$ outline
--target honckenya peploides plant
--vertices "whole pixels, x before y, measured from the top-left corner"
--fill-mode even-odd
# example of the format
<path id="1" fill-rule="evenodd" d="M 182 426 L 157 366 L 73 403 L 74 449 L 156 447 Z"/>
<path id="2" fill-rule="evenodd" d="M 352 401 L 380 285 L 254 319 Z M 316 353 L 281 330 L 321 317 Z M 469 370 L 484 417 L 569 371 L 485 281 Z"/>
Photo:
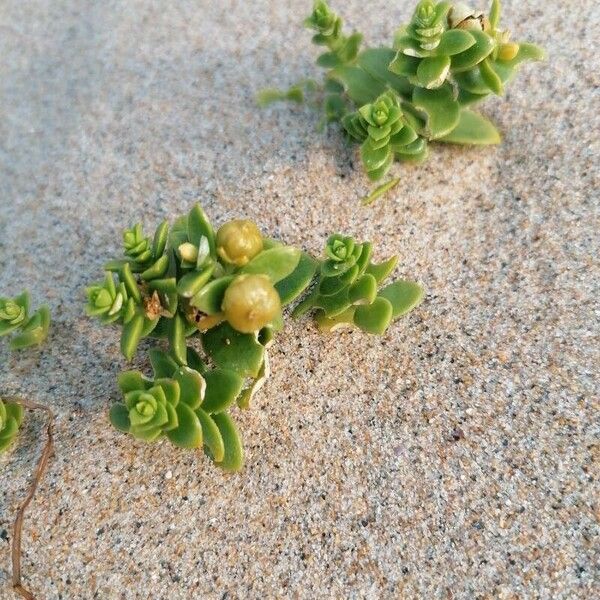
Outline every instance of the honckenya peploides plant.
<path id="1" fill-rule="evenodd" d="M 239 219 L 224 224 L 215 232 L 199 204 L 169 227 L 167 222 L 160 224 L 152 239 L 145 236 L 139 224 L 123 233 L 124 258 L 107 263 L 104 281 L 87 288 L 87 313 L 104 323 L 121 325 L 121 351 L 128 360 L 134 356 L 141 339 L 148 337 L 167 340 L 167 346 L 148 351 L 153 371 L 152 379 L 135 370 L 122 373 L 118 381 L 123 398 L 110 409 L 110 420 L 116 428 L 148 443 L 166 437 L 179 448 L 203 448 L 216 464 L 227 470 L 239 470 L 244 462 L 242 440 L 231 414 L 233 407 L 249 408 L 252 397 L 270 374 L 267 350 L 283 326 L 283 308 L 299 300 L 292 314 L 296 317 L 312 311 L 320 330 L 330 331 L 343 327 L 356 327 L 368 333 L 383 334 L 392 322 L 420 304 L 424 290 L 416 283 L 400 280 L 378 289 L 396 266 L 396 256 L 378 264 L 372 262 L 372 246 L 341 235 L 332 235 L 326 245 L 324 259 L 317 259 L 300 250 L 264 236 L 254 222 Z"/>
<path id="2" fill-rule="evenodd" d="M 47 337 L 50 325 L 50 310 L 45 304 L 31 315 L 29 313 L 29 307 L 30 301 L 28 292 L 26 291 L 13 299 L 0 297 L 0 337 L 13 334 L 10 344 L 11 350 L 22 349 L 43 343 Z"/>
<path id="3" fill-rule="evenodd" d="M 420 0 L 409 23 L 397 29 L 392 46 L 361 49 L 361 33 L 344 34 L 340 17 L 331 11 L 325 0 L 316 0 L 312 13 L 304 24 L 314 32 L 313 43 L 326 49 L 317 59 L 317 64 L 326 70 L 323 85 L 310 81 L 304 86 L 324 109 L 323 123 L 340 121 L 351 142 L 359 144 L 362 163 L 369 178 L 374 181 L 384 178 L 394 161 L 422 161 L 428 156 L 428 144 L 432 141 L 460 144 L 484 145 L 500 143 L 500 135 L 492 123 L 472 107 L 491 94 L 501 95 L 523 61 L 543 59 L 543 50 L 532 44 L 512 41 L 509 32 L 500 28 L 500 0 L 493 0 L 488 16 L 461 3 Z M 280 99 L 302 101 L 302 85 L 296 85 L 287 92 L 266 90 L 257 97 L 261 104 Z M 395 179 L 385 184 L 365 200 L 370 202 L 399 181 Z"/>

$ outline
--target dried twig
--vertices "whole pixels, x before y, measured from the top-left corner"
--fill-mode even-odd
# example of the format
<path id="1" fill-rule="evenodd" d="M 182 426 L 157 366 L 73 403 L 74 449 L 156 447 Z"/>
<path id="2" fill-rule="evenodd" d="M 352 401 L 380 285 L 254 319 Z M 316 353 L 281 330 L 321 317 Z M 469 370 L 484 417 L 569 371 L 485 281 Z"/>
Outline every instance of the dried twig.
<path id="1" fill-rule="evenodd" d="M 30 485 L 27 495 L 19 507 L 14 523 L 13 530 L 13 536 L 11 553 L 12 559 L 12 581 L 13 589 L 20 595 L 27 600 L 35 600 L 35 596 L 28 590 L 23 585 L 21 581 L 21 556 L 22 534 L 23 523 L 26 510 L 34 496 L 38 485 L 45 472 L 52 451 L 53 445 L 54 413 L 49 408 L 43 405 L 16 397 L 4 397 L 5 400 L 12 402 L 18 402 L 24 407 L 31 410 L 40 410 L 46 413 L 48 419 L 46 428 L 47 434 L 47 440 L 37 465 L 34 477 Z"/>

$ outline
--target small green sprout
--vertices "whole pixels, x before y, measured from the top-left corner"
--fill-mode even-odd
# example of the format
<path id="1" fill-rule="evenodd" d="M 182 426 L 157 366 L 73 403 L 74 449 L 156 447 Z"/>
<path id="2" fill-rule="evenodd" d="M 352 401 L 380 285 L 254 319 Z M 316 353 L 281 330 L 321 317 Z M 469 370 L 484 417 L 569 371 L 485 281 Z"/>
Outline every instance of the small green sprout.
<path id="1" fill-rule="evenodd" d="M 45 304 L 29 316 L 29 308 L 30 302 L 29 293 L 25 291 L 13 299 L 0 297 L 0 337 L 12 334 L 12 338 L 10 342 L 10 348 L 16 350 L 42 344 L 47 338 L 51 321 L 49 309 Z"/>
<path id="2" fill-rule="evenodd" d="M 298 317 L 310 311 L 314 311 L 317 324 L 322 331 L 332 331 L 347 327 L 357 327 L 368 333 L 382 335 L 393 321 L 409 312 L 423 300 L 423 289 L 415 282 L 399 280 L 379 290 L 379 286 L 395 268 L 398 260 L 395 255 L 381 264 L 371 263 L 372 245 L 368 242 L 358 243 L 352 238 L 339 235 L 332 235 L 325 246 L 325 259 L 321 264 L 316 283 L 308 296 L 294 308 L 293 316 Z"/>

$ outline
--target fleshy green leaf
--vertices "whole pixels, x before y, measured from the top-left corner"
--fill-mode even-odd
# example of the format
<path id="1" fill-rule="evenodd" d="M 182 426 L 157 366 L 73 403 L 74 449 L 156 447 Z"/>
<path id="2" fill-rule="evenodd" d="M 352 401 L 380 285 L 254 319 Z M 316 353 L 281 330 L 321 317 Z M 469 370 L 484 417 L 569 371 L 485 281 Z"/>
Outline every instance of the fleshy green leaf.
<path id="1" fill-rule="evenodd" d="M 329 333 L 343 328 L 354 327 L 354 314 L 356 307 L 352 306 L 345 311 L 334 317 L 326 317 L 324 311 L 318 311 L 315 315 L 315 320 L 320 331 Z"/>
<path id="2" fill-rule="evenodd" d="M 124 404 L 120 403 L 116 403 L 111 406 L 109 413 L 109 418 L 112 425 L 118 430 L 125 433 L 129 433 L 130 427 L 129 412 L 127 408 Z"/>
<path id="3" fill-rule="evenodd" d="M 357 105 L 361 106 L 371 102 L 384 92 L 386 88 L 385 84 L 379 81 L 362 69 L 355 66 L 345 66 L 334 69 L 329 75 L 343 84 L 349 96 Z"/>
<path id="4" fill-rule="evenodd" d="M 337 67 L 343 64 L 341 60 L 336 53 L 332 52 L 326 52 L 317 57 L 316 64 L 321 67 L 329 69 Z"/>
<path id="5" fill-rule="evenodd" d="M 349 289 L 348 296 L 349 301 L 353 304 L 369 304 L 373 302 L 377 294 L 377 283 L 375 277 L 369 274 L 364 274 L 361 278 L 354 283 Z"/>
<path id="6" fill-rule="evenodd" d="M 126 263 L 122 268 L 120 272 L 119 276 L 121 280 L 124 284 L 128 294 L 134 301 L 138 305 L 141 301 L 141 294 L 137 284 L 131 270 L 129 263 Z"/>
<path id="7" fill-rule="evenodd" d="M 202 312 L 211 315 L 221 312 L 221 308 L 225 291 L 234 278 L 234 276 L 224 276 L 208 283 L 191 299 L 190 304 L 198 309 Z"/>
<path id="8" fill-rule="evenodd" d="M 381 263 L 377 264 L 370 263 L 365 272 L 374 276 L 378 284 L 382 283 L 391 273 L 395 268 L 397 264 L 398 260 L 398 256 L 392 256 L 387 260 Z"/>
<path id="9" fill-rule="evenodd" d="M 145 319 L 143 314 L 135 313 L 132 319 L 127 323 L 123 325 L 121 340 L 121 351 L 126 360 L 130 361 L 134 356 L 141 338 Z"/>
<path id="10" fill-rule="evenodd" d="M 169 378 L 159 378 L 154 381 L 155 385 L 160 387 L 164 395 L 166 401 L 169 417 L 171 412 L 169 406 L 174 407 L 179 403 L 181 392 L 180 384 L 176 380 Z M 175 421 L 178 419 L 173 412 Z"/>
<path id="11" fill-rule="evenodd" d="M 436 57 L 424 58 L 420 63 L 417 72 L 417 77 L 420 85 L 428 89 L 432 89 L 439 88 L 445 81 L 450 69 L 450 58 L 447 56 L 438 56 Z"/>
<path id="12" fill-rule="evenodd" d="M 203 444 L 207 447 L 212 459 L 216 462 L 220 462 L 224 460 L 225 452 L 224 442 L 218 427 L 211 417 L 201 409 L 197 409 L 196 413 L 199 419 L 203 433 Z"/>
<path id="13" fill-rule="evenodd" d="M 154 348 L 149 351 L 149 356 L 155 378 L 171 378 L 178 368 L 177 364 L 168 354 L 161 350 Z"/>
<path id="14" fill-rule="evenodd" d="M 415 88 L 413 96 L 414 105 L 425 112 L 427 116 L 427 122 L 426 127 L 429 139 L 437 139 L 449 133 L 455 128 L 459 121 L 460 107 L 458 103 L 454 98 L 450 86 L 446 86 L 433 90 L 429 90 L 422 88 Z"/>
<path id="15" fill-rule="evenodd" d="M 4 440 L 8 440 L 12 441 L 16 435 L 18 431 L 19 427 L 17 422 L 14 418 L 10 417 L 5 421 L 4 427 L 0 433 L 0 443 Z"/>
<path id="16" fill-rule="evenodd" d="M 132 391 L 139 390 L 143 390 L 147 389 L 151 386 L 151 382 L 144 377 L 140 371 L 126 371 L 120 373 L 118 377 L 118 384 L 119 388 L 124 395 Z"/>
<path id="17" fill-rule="evenodd" d="M 179 400 L 187 405 L 193 410 L 197 409 L 202 403 L 206 388 L 206 383 L 203 377 L 198 372 L 187 367 L 183 366 L 178 369 L 172 377 L 178 382 L 180 390 Z"/>
<path id="18" fill-rule="evenodd" d="M 195 246 L 198 247 L 203 236 L 207 238 L 211 256 L 215 257 L 215 236 L 214 231 L 205 213 L 198 203 L 196 204 L 189 213 L 187 221 L 187 232 L 189 241 Z"/>
<path id="19" fill-rule="evenodd" d="M 411 281 L 399 280 L 385 287 L 379 292 L 378 297 L 384 298 L 388 300 L 392 306 L 392 318 L 397 318 L 409 312 L 421 303 L 424 295 L 424 291 L 422 287 L 416 283 Z"/>
<path id="20" fill-rule="evenodd" d="M 244 455 L 242 443 L 240 435 L 231 417 L 226 413 L 219 413 L 212 417 L 219 430 L 223 440 L 225 453 L 223 460 L 216 463 L 226 471 L 238 471 L 242 469 L 244 461 Z"/>
<path id="21" fill-rule="evenodd" d="M 460 29 L 452 29 L 444 32 L 441 37 L 439 44 L 435 51 L 438 56 L 450 56 L 458 54 L 467 50 L 476 44 L 476 38 L 468 31 Z"/>
<path id="22" fill-rule="evenodd" d="M 197 448 L 202 446 L 203 441 L 202 428 L 197 415 L 185 402 L 179 402 L 175 409 L 177 414 L 178 422 L 178 427 L 166 432 L 166 435 L 173 444 L 182 448 Z"/>
<path id="23" fill-rule="evenodd" d="M 194 271 L 188 273 L 181 278 L 177 284 L 177 291 L 183 298 L 190 298 L 199 292 L 212 276 L 214 269 L 214 264 L 211 265 L 201 271 L 202 272 Z"/>
<path id="24" fill-rule="evenodd" d="M 24 409 L 22 405 L 18 403 L 14 402 L 5 402 L 6 418 L 13 418 L 16 422 L 19 427 L 21 425 L 24 417 Z"/>
<path id="25" fill-rule="evenodd" d="M 270 363 L 268 353 L 265 351 L 263 365 L 262 365 L 257 378 L 252 382 L 250 386 L 243 390 L 239 396 L 237 402 L 239 407 L 243 409 L 249 409 L 252 401 L 257 392 L 261 389 L 270 376 Z"/>
<path id="26" fill-rule="evenodd" d="M 217 413 L 225 410 L 234 403 L 242 388 L 243 384 L 243 378 L 234 371 L 226 369 L 216 369 L 211 371 L 207 371 L 204 376 L 206 381 L 206 393 L 201 409 L 208 413 Z"/>
<path id="27" fill-rule="evenodd" d="M 197 351 L 192 348 L 188 346 L 187 351 L 187 363 L 190 368 L 198 372 L 204 376 L 207 370 L 205 365 Z"/>
<path id="28" fill-rule="evenodd" d="M 169 258 L 167 255 L 163 255 L 150 267 L 141 273 L 141 278 L 146 281 L 162 278 L 166 274 L 169 264 Z"/>
<path id="29" fill-rule="evenodd" d="M 291 274 L 298 265 L 300 260 L 301 252 L 296 248 L 289 246 L 282 246 L 263 251 L 260 253 L 247 264 L 240 269 L 240 273 L 253 274 L 263 274 L 268 275 L 274 285 Z"/>
<path id="30" fill-rule="evenodd" d="M 187 360 L 187 351 L 185 337 L 185 320 L 181 315 L 177 314 L 174 318 L 170 320 L 168 337 L 171 351 L 176 361 L 181 365 L 185 365 Z"/>
<path id="31" fill-rule="evenodd" d="M 13 351 L 26 348 L 43 343 L 47 338 L 49 331 L 51 318 L 49 309 L 46 305 L 42 305 L 22 328 L 21 333 L 17 335 L 11 340 L 10 347 Z"/>
<path id="32" fill-rule="evenodd" d="M 257 377 L 263 361 L 264 348 L 256 339 L 255 335 L 241 333 L 233 329 L 228 323 L 224 322 L 202 334 L 202 344 L 205 351 L 213 361 L 217 367 L 234 370 L 242 376 Z"/>
<path id="33" fill-rule="evenodd" d="M 155 232 L 152 248 L 152 253 L 155 258 L 161 256 L 165 250 L 168 239 L 169 230 L 169 226 L 167 221 L 163 221 L 158 227 Z"/>
<path id="34" fill-rule="evenodd" d="M 360 53 L 357 64 L 369 74 L 377 79 L 386 83 L 395 90 L 403 94 L 408 94 L 412 92 L 412 87 L 404 77 L 399 77 L 397 72 L 390 69 L 390 65 L 394 60 L 396 53 L 392 48 L 369 48 Z"/>
<path id="35" fill-rule="evenodd" d="M 387 299 L 378 296 L 373 303 L 368 305 L 360 305 L 356 307 L 354 314 L 354 323 L 362 330 L 366 332 L 379 335 L 384 333 L 388 327 L 392 319 L 393 310 L 392 305 Z"/>
<path id="36" fill-rule="evenodd" d="M 388 67 L 391 72 L 398 75 L 406 78 L 416 76 L 418 67 L 420 63 L 420 59 L 415 57 L 405 55 L 403 52 L 399 51 L 391 62 Z M 411 85 L 411 90 L 408 90 L 408 93 L 411 93 L 412 87 Z"/>
<path id="37" fill-rule="evenodd" d="M 453 131 L 438 140 L 442 142 L 460 144 L 483 145 L 489 145 L 501 143 L 501 138 L 499 133 L 493 124 L 483 116 L 467 109 L 461 111 L 459 123 Z"/>
<path id="38" fill-rule="evenodd" d="M 282 306 L 289 304 L 302 294 L 311 282 L 318 266 L 318 262 L 306 253 L 302 252 L 298 263 L 294 271 L 284 278 L 279 281 L 275 286 L 281 300 Z"/>
<path id="39" fill-rule="evenodd" d="M 492 30 L 496 30 L 499 24 L 501 9 L 500 0 L 492 0 L 492 4 L 490 9 L 489 20 Z"/>
<path id="40" fill-rule="evenodd" d="M 509 61 L 505 62 L 513 68 L 522 62 L 528 60 L 539 61 L 545 59 L 546 55 L 545 51 L 537 45 L 529 43 L 521 43 L 519 46 L 519 51 L 516 57 Z"/>
<path id="41" fill-rule="evenodd" d="M 373 148 L 368 138 L 361 146 L 361 157 L 364 165 L 367 171 L 372 171 L 377 169 L 384 165 L 388 161 L 389 157 L 392 153 L 389 144 L 380 148 L 374 149 Z"/>
<path id="42" fill-rule="evenodd" d="M 451 70 L 456 73 L 468 70 L 474 67 L 491 54 L 495 47 L 495 41 L 488 35 L 482 31 L 474 30 L 468 32 L 475 38 L 476 43 L 468 49 L 461 53 L 452 56 L 451 61 Z"/>
<path id="43" fill-rule="evenodd" d="M 503 85 L 501 79 L 492 66 L 489 60 L 485 59 L 479 65 L 479 69 L 482 79 L 489 88 L 491 90 L 497 95 L 501 95 L 503 92 Z"/>

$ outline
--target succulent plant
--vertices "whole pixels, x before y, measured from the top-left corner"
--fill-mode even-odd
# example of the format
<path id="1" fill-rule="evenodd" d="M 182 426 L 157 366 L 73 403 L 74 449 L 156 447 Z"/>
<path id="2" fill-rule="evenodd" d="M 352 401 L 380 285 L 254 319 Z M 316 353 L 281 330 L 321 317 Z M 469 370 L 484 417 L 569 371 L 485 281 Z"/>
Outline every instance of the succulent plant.
<path id="1" fill-rule="evenodd" d="M 346 115 L 342 120 L 342 125 L 351 137 L 362 143 L 361 148 L 361 158 L 368 176 L 371 180 L 378 180 L 389 170 L 394 158 L 412 160 L 424 157 L 428 149 L 425 140 L 419 136 L 413 127 L 407 123 L 402 111 L 400 98 L 395 92 L 388 90 L 372 103 L 362 106 L 358 111 Z"/>
<path id="2" fill-rule="evenodd" d="M 235 424 L 227 412 L 241 392 L 243 380 L 235 371 L 224 369 L 208 369 L 191 347 L 187 351 L 194 368 L 180 365 L 168 354 L 160 350 L 151 350 L 150 356 L 155 378 L 150 380 L 137 371 L 126 371 L 119 376 L 119 385 L 124 401 L 112 405 L 110 412 L 110 420 L 114 427 L 143 441 L 152 442 L 165 437 L 177 447 L 189 449 L 205 447 L 207 453 L 217 465 L 227 470 L 240 470 L 243 464 L 243 446 Z"/>
<path id="3" fill-rule="evenodd" d="M 392 47 L 370 48 L 352 54 L 350 59 L 333 50 L 337 40 L 345 39 L 340 18 L 322 0 L 317 3 L 306 24 L 317 33 L 313 39 L 316 44 L 329 46 L 330 51 L 318 58 L 317 65 L 327 69 L 324 82 L 313 95 L 323 109 L 322 123 L 340 120 L 351 141 L 360 143 L 362 161 L 370 180 L 378 180 L 384 177 L 395 160 L 424 160 L 430 140 L 458 144 L 485 145 L 500 143 L 500 135 L 492 123 L 470 107 L 491 94 L 501 95 L 522 62 L 543 59 L 544 52 L 534 44 L 511 42 L 510 33 L 499 28 L 500 0 L 493 0 L 489 15 L 478 12 L 463 4 L 443 1 L 420 0 L 409 23 L 397 29 Z M 368 203 L 395 185 L 397 179 L 379 187 L 366 199 Z M 273 100 L 286 99 L 286 94 L 271 90 L 269 96 Z"/>
<path id="4" fill-rule="evenodd" d="M 17 435 L 23 419 L 23 407 L 18 402 L 4 402 L 0 397 L 0 453 L 4 452 L 12 443 L 15 439 Z"/>
<path id="5" fill-rule="evenodd" d="M 398 282 L 377 292 L 377 284 L 389 274 L 396 259 L 377 265 L 370 263 L 371 245 L 337 234 L 329 237 L 322 262 L 295 248 L 264 237 L 253 222 L 238 220 L 226 223 L 215 233 L 203 210 L 196 204 L 187 216 L 177 219 L 171 227 L 162 225 L 150 252 L 141 235 L 141 228 L 129 230 L 126 258 L 108 263 L 104 281 L 87 289 L 87 313 L 104 323 L 121 325 L 121 349 L 127 360 L 133 357 L 141 339 L 147 336 L 168 340 L 168 352 L 156 349 L 149 351 L 155 379 L 145 379 L 140 372 L 125 372 L 118 381 L 125 398 L 111 408 L 111 422 L 119 429 L 147 442 L 166 437 L 181 448 L 204 447 L 215 462 L 229 471 L 242 467 L 243 451 L 240 437 L 228 410 L 235 405 L 246 410 L 270 373 L 268 349 L 283 326 L 282 310 L 313 288 L 294 310 L 295 316 L 313 310 L 321 330 L 332 330 L 343 324 L 353 324 L 370 333 L 383 333 L 393 319 L 407 312 L 421 300 L 422 290 L 417 284 Z M 381 109 L 389 112 L 388 143 L 393 147 L 396 134 L 403 130 L 396 104 L 383 103 Z M 198 338 L 207 362 L 188 343 Z M 369 137 L 377 126 L 382 131 L 387 125 L 382 121 L 366 128 Z M 368 119 L 376 118 L 378 107 L 374 107 Z M 165 268 L 154 269 L 161 262 L 166 262 Z"/>
<path id="6" fill-rule="evenodd" d="M 12 334 L 10 348 L 14 350 L 26 348 L 43 343 L 48 335 L 51 320 L 49 308 L 44 304 L 30 316 L 29 311 L 30 299 L 29 292 L 25 291 L 15 298 L 8 298 L 0 297 L 0 337 Z"/>
<path id="7" fill-rule="evenodd" d="M 392 257 L 380 264 L 371 263 L 372 247 L 370 242 L 358 243 L 352 238 L 333 234 L 329 239 L 325 248 L 326 259 L 322 262 L 317 282 L 308 296 L 294 308 L 293 316 L 298 317 L 310 311 L 316 311 L 315 318 L 320 329 L 324 331 L 333 331 L 342 327 L 355 326 L 368 333 L 383 334 L 392 321 L 408 313 L 422 301 L 423 289 L 417 283 L 401 280 L 393 283 L 378 291 L 379 286 L 394 269 L 397 263 L 397 257 Z"/>
<path id="8" fill-rule="evenodd" d="M 305 26 L 314 31 L 313 41 L 316 45 L 325 46 L 330 50 L 319 57 L 318 62 L 321 66 L 331 67 L 350 63 L 355 60 L 362 40 L 362 34 L 354 33 L 349 36 L 343 35 L 342 30 L 343 24 L 341 18 L 331 10 L 325 0 L 315 0 L 311 14 L 304 22 Z"/>

